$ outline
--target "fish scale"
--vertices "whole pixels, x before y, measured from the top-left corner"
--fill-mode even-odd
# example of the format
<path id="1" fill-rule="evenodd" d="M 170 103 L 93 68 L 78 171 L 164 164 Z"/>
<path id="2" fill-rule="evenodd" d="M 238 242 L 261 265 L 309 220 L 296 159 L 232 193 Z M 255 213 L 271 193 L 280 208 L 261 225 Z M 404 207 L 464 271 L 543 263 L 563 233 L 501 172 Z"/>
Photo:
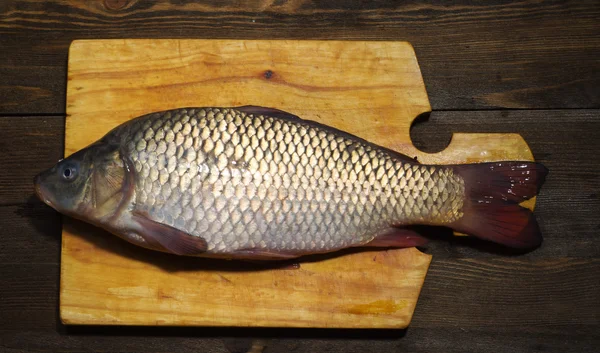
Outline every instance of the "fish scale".
<path id="1" fill-rule="evenodd" d="M 123 143 L 136 171 L 133 203 L 128 207 L 145 213 L 154 221 L 165 224 L 205 240 L 211 253 L 228 253 L 246 249 L 263 249 L 276 252 L 324 252 L 368 243 L 394 224 L 428 223 L 433 224 L 450 223 L 461 217 L 464 195 L 464 181 L 449 168 L 421 165 L 398 158 L 395 154 L 354 137 L 338 134 L 335 130 L 305 121 L 248 113 L 234 109 L 203 108 L 199 109 L 180 109 L 154 114 L 135 120 L 111 133 Z"/>

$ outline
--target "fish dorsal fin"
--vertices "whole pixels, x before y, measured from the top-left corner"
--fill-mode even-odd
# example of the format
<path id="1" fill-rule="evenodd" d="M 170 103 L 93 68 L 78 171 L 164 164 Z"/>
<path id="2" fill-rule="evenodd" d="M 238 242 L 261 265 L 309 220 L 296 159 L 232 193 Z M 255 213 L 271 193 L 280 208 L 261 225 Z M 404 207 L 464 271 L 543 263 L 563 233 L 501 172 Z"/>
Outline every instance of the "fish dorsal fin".
<path id="1" fill-rule="evenodd" d="M 304 120 L 293 114 L 280 110 L 272 108 L 256 106 L 248 105 L 246 106 L 236 107 L 232 109 L 234 109 L 243 112 L 247 114 L 260 115 L 278 118 L 280 119 L 296 121 L 304 121 Z"/>
<path id="2" fill-rule="evenodd" d="M 140 235 L 150 244 L 158 243 L 167 251 L 179 255 L 185 255 L 190 256 L 203 254 L 207 249 L 207 242 L 201 237 L 191 235 L 178 229 L 162 223 L 157 222 L 151 219 L 147 213 L 138 211 L 133 211 L 133 218 L 141 227 Z"/>
<path id="3" fill-rule="evenodd" d="M 315 121 L 303 119 L 293 114 L 280 110 L 272 108 L 248 105 L 247 106 L 235 107 L 234 109 L 248 114 L 272 117 L 304 124 L 337 134 L 337 135 L 365 144 L 378 149 L 384 151 L 394 158 L 408 163 L 419 164 L 417 160 L 393 150 L 377 145 L 352 134 Z"/>

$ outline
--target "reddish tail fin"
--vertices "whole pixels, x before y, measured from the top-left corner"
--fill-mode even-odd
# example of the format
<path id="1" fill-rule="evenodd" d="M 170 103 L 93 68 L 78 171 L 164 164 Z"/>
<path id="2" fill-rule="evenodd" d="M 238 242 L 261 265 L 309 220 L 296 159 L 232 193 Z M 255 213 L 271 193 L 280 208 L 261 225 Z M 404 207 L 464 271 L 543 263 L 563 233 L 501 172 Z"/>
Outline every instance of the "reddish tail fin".
<path id="1" fill-rule="evenodd" d="M 465 215 L 453 225 L 453 229 L 511 247 L 518 248 L 531 248 L 539 246 L 543 240 L 538 225 L 531 211 L 517 204 L 536 195 L 544 181 L 548 171 L 542 164 L 531 162 L 495 162 L 487 163 L 453 166 L 456 173 L 464 178 L 466 201 L 463 211 Z"/>

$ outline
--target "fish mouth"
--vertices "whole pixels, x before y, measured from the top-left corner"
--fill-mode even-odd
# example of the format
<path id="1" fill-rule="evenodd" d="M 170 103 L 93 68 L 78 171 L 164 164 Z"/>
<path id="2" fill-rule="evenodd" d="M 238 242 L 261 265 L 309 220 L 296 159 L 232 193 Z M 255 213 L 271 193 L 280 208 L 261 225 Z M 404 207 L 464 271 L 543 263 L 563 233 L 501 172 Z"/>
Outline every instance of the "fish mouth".
<path id="1" fill-rule="evenodd" d="M 51 207 L 54 207 L 52 203 L 48 198 L 46 195 L 47 195 L 47 191 L 45 189 L 42 185 L 41 180 L 41 175 L 38 175 L 34 177 L 34 182 L 35 192 L 39 199 L 41 200 L 46 204 Z"/>

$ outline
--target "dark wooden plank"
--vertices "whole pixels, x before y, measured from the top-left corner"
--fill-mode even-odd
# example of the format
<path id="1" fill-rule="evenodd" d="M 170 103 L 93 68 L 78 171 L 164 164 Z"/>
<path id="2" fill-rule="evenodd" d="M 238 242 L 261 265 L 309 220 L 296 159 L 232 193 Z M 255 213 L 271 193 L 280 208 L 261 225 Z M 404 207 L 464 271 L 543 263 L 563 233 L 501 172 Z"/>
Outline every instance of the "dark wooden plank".
<path id="1" fill-rule="evenodd" d="M 61 216 L 34 196 L 33 177 L 42 170 L 50 167 L 63 156 L 64 130 L 64 116 L 43 116 L 41 117 L 0 117 L 0 192 L 0 228 L 2 232 L 2 246 L 0 246 L 0 263 L 11 264 L 58 263 L 61 223 Z"/>
<path id="2" fill-rule="evenodd" d="M 451 327 L 483 332 L 487 331 L 507 334 L 514 331 L 528 332 L 532 334 L 559 334 L 576 326 L 579 333 L 599 337 L 600 309 L 597 304 L 600 299 L 599 259 L 558 258 L 552 259 L 524 259 L 493 256 L 483 259 L 463 258 L 441 259 L 434 256 L 411 327 L 430 328 Z"/>
<path id="3" fill-rule="evenodd" d="M 34 117 L 0 117 L 0 167 L 0 206 L 4 205 L 23 204 L 33 195 L 33 177 L 42 170 L 50 167 L 63 156 L 64 130 L 64 117 L 60 116 Z"/>
<path id="4" fill-rule="evenodd" d="M 511 2 L 500 0 L 477 3 L 466 1 L 441 6 L 433 0 L 400 2 L 389 0 L 373 2 L 357 1 L 271 1 L 249 2 L 215 0 L 201 3 L 166 1 L 116 1 L 9 0 L 0 3 L 0 75 L 3 79 L 0 85 L 0 112 L 15 113 L 64 112 L 66 63 L 69 42 L 81 38 L 268 38 L 372 40 L 409 40 L 415 47 L 434 109 L 546 108 L 600 108 L 600 4 L 596 1 L 561 1 Z"/>
<path id="5" fill-rule="evenodd" d="M 0 259 L 0 278 L 2 285 L 2 291 L 0 291 L 0 331 L 35 330 L 54 330 L 57 326 L 59 275 L 59 266 L 56 260 L 57 256 L 56 251 L 51 251 L 54 259 L 47 263 L 28 264 L 24 260 L 19 263 L 7 263 L 5 259 Z M 21 249 L 15 251 L 25 258 L 27 252 Z M 0 351 L 2 351 L 2 340 L 0 340 Z M 53 246 L 51 250 L 56 250 L 57 246 Z"/>
<path id="6" fill-rule="evenodd" d="M 342 340 L 311 339 L 300 342 L 290 339 L 279 339 L 269 342 L 267 348 L 263 353 L 280 352 L 291 352 L 298 353 L 321 352 L 416 352 L 427 353 L 436 352 L 453 353 L 476 352 L 508 352 L 512 353 L 553 352 L 596 352 L 598 341 L 585 336 L 562 334 L 539 334 L 533 335 L 527 332 L 516 332 L 509 335 L 458 328 L 450 329 L 423 329 L 410 327 L 403 338 L 394 340 L 375 340 L 353 339 L 349 338 Z M 355 337 L 352 332 L 347 337 Z"/>
<path id="7" fill-rule="evenodd" d="M 36 198 L 32 197 L 27 203 L 5 206 L 0 206 L 0 226 L 2 237 L 0 249 L 0 264 L 58 264 L 60 250 L 61 224 L 61 216 Z"/>
<path id="8" fill-rule="evenodd" d="M 289 330 L 279 331 L 283 336 L 270 339 L 259 339 L 262 344 L 267 344 L 262 353 L 310 353 L 319 352 L 338 353 L 401 352 L 427 353 L 436 352 L 454 353 L 475 352 L 500 352 L 523 353 L 541 352 L 548 353 L 562 353 L 566 352 L 591 353 L 597 352 L 597 342 L 578 335 L 538 335 L 534 337 L 527 333 L 516 333 L 510 336 L 499 336 L 493 333 L 483 334 L 479 332 L 467 330 L 455 332 L 436 329 L 410 329 L 404 338 L 376 339 L 365 339 L 360 332 L 340 332 L 333 338 L 315 338 L 311 336 L 326 336 L 326 333 L 307 333 L 307 338 L 303 338 L 303 333 L 294 333 L 295 338 L 284 338 Z M 66 336 L 50 331 L 33 331 L 9 332 L 3 336 L 5 352 L 15 353 L 28 352 L 132 352 L 162 353 L 167 352 L 237 353 L 256 352 L 262 351 L 250 351 L 253 340 L 248 338 L 213 339 L 193 336 L 189 337 L 163 336 L 162 331 L 173 331 L 169 329 L 151 330 L 155 333 L 146 337 L 126 334 L 130 331 L 125 329 L 122 335 L 105 335 L 101 329 L 95 334 Z"/>

